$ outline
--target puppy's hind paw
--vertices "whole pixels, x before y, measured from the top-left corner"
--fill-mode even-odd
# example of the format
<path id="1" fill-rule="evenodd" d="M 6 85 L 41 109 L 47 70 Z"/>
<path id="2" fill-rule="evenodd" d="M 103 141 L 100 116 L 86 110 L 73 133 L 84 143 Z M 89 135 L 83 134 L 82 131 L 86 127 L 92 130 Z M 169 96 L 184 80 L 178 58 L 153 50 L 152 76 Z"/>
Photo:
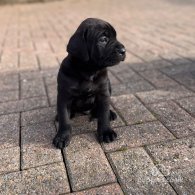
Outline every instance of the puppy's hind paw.
<path id="1" fill-rule="evenodd" d="M 71 138 L 72 137 L 68 134 L 57 134 L 53 140 L 53 143 L 56 148 L 61 149 L 62 149 L 68 146 L 70 142 Z"/>
<path id="2" fill-rule="evenodd" d="M 109 143 L 114 141 L 115 139 L 116 141 L 117 136 L 116 132 L 109 128 L 110 129 L 101 132 L 98 136 L 99 141 L 102 142 Z"/>

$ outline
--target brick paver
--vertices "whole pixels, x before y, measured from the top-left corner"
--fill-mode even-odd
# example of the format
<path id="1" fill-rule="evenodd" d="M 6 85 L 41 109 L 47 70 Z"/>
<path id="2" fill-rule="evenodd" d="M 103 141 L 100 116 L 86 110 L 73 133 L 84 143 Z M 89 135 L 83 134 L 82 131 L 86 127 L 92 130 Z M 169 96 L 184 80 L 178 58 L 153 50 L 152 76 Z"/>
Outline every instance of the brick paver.
<path id="1" fill-rule="evenodd" d="M 156 120 L 156 119 L 144 106 L 135 96 L 131 95 L 120 95 L 122 96 L 114 97 L 113 96 L 112 101 L 115 107 L 128 124 L 133 124 Z"/>
<path id="2" fill-rule="evenodd" d="M 156 164 L 161 171 L 165 176 L 169 175 L 171 172 L 177 169 L 182 169 L 191 167 L 193 168 L 195 164 L 195 152 L 194 148 L 195 140 L 194 136 L 189 138 L 184 138 L 167 142 L 160 144 L 156 144 L 149 146 L 147 146 L 147 148 L 154 159 Z"/>
<path id="3" fill-rule="evenodd" d="M 19 142 L 20 126 L 19 122 L 20 118 L 20 114 L 18 113 L 14 114 L 4 115 L 0 116 L 0 127 L 1 131 L 0 142 L 0 149 L 5 148 L 17 146 L 19 146 Z"/>
<path id="4" fill-rule="evenodd" d="M 64 0 L 45 3 L 6 5 L 0 5 L 0 148 L 0 194 L 4 195 L 13 194 L 46 194 L 73 194 L 77 195 L 92 194 L 155 194 L 169 194 L 190 195 L 194 194 L 195 170 L 194 172 L 195 158 L 194 144 L 195 126 L 195 43 L 194 37 L 195 31 L 194 19 L 195 15 L 195 4 L 193 0 L 189 1 L 144 0 L 130 1 L 109 0 L 87 1 Z M 68 40 L 83 19 L 88 17 L 97 17 L 108 21 L 116 28 L 119 40 L 125 45 L 127 52 L 126 60 L 119 65 L 109 68 L 109 75 L 112 85 L 112 108 L 117 113 L 118 117 L 116 121 L 111 122 L 112 128 L 117 132 L 118 136 L 115 142 L 107 144 L 99 144 L 96 137 L 96 121 L 89 122 L 88 116 L 78 116 L 71 121 L 73 129 L 73 137 L 69 146 L 62 151 L 54 148 L 52 142 L 58 123 L 53 122 L 56 114 L 57 76 L 59 65 L 67 54 L 66 47 Z"/>
<path id="5" fill-rule="evenodd" d="M 52 139 L 55 135 L 56 131 L 54 124 L 50 122 L 45 122 L 47 123 L 42 123 L 26 126 L 21 129 L 21 150 L 22 154 L 21 165 L 22 169 L 25 169 L 30 167 L 34 167 L 51 163 L 56 162 L 63 161 L 62 157 L 61 152 L 60 150 L 56 150 L 52 144 Z"/>
<path id="6" fill-rule="evenodd" d="M 177 105 L 176 103 L 169 101 L 165 102 L 149 105 L 149 107 L 155 116 L 178 138 L 183 137 L 189 135 L 191 135 L 195 133 L 195 119 L 188 113 Z"/>
<path id="7" fill-rule="evenodd" d="M 25 111 L 31 110 L 39 108 L 46 107 L 48 106 L 48 102 L 46 97 L 33 97 L 35 98 L 24 99 L 16 101 L 12 101 L 8 102 L 0 103 L 0 115 L 4 114 L 15 113 Z"/>
<path id="8" fill-rule="evenodd" d="M 136 147 L 163 141 L 174 139 L 174 136 L 159 122 L 148 122 L 150 123 L 146 123 L 130 126 L 114 128 L 118 135 L 118 137 L 116 141 L 108 144 L 106 143 L 103 145 L 105 149 L 106 152 L 118 150 L 123 150 L 127 149 L 131 147 Z"/>
<path id="9" fill-rule="evenodd" d="M 123 195 L 123 192 L 118 184 L 111 184 L 103 186 L 95 188 L 94 188 L 87 190 L 82 191 L 80 192 L 70 193 L 73 195 L 89 195 L 87 194 L 94 195 L 115 195 L 115 194 L 119 195 Z"/>
<path id="10" fill-rule="evenodd" d="M 191 167 L 183 170 L 179 170 L 173 171 L 167 179 L 169 180 L 172 185 L 176 190 L 179 195 L 188 194 L 193 194 L 195 190 L 195 182 L 194 177 L 195 171 L 193 167 Z"/>
<path id="11" fill-rule="evenodd" d="M 21 98 L 23 99 L 33 97 L 40 96 L 44 96 L 46 95 L 44 86 L 43 81 L 42 79 L 34 79 L 29 80 L 23 79 L 20 84 L 21 86 Z"/>
<path id="12" fill-rule="evenodd" d="M 84 135 L 75 136 L 71 141 L 71 146 L 64 150 L 66 156 L 67 164 L 67 168 L 68 168 L 71 180 L 71 184 L 73 191 L 81 190 L 87 188 L 95 187 L 100 185 L 114 182 L 116 179 L 113 172 L 101 147 L 97 142 L 94 135 L 90 134 L 82 134 Z"/>
<path id="13" fill-rule="evenodd" d="M 182 107 L 193 116 L 195 116 L 195 97 L 189 97 L 187 98 L 182 98 L 184 99 L 177 100 L 178 104 Z"/>
<path id="14" fill-rule="evenodd" d="M 165 179 L 160 172 L 154 165 L 152 161 L 143 148 L 138 148 L 119 152 L 111 153 L 109 156 L 113 165 L 115 171 L 118 176 L 120 184 L 122 185 L 126 194 L 175 194 L 174 191 Z"/>
<path id="15" fill-rule="evenodd" d="M 56 115 L 56 108 L 54 107 L 47 107 L 45 108 L 41 108 L 29 111 L 23 112 L 22 111 L 21 118 L 21 125 L 24 126 L 31 124 L 35 124 L 37 123 L 53 121 Z"/>
<path id="16" fill-rule="evenodd" d="M 15 147 L 13 148 L 1 149 L 0 152 L 1 165 L 0 170 L 0 174 L 8 172 L 19 171 L 20 167 L 20 149 L 19 147 Z"/>
<path id="17" fill-rule="evenodd" d="M 63 163 L 57 163 L 53 164 L 30 169 L 22 172 L 15 172 L 4 175 L 0 175 L 0 193 L 3 194 L 22 194 L 20 193 L 27 194 L 42 194 L 46 195 L 53 194 L 59 194 L 66 193 L 70 191 L 66 173 Z"/>

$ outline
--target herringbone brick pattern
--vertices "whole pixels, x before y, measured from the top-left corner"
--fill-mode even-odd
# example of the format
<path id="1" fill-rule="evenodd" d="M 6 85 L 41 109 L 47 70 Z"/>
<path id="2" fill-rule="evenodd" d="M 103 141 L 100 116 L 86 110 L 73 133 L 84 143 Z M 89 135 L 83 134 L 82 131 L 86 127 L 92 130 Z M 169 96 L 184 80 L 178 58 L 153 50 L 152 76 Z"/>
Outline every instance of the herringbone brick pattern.
<path id="1" fill-rule="evenodd" d="M 145 194 L 149 195 L 168 194 L 193 195 L 195 190 L 195 75 L 195 22 L 195 1 L 167 0 L 140 0 L 134 1 L 104 0 L 63 0 L 65 1 L 7 6 L 0 6 L 0 194 L 4 195 L 29 194 L 75 194 L 79 195 L 90 194 Z M 82 20 L 88 17 L 97 17 L 109 21 L 116 29 L 118 33 L 118 38 L 127 48 L 127 58 L 125 62 L 109 69 L 109 75 L 113 87 L 112 107 L 118 114 L 118 119 L 111 124 L 118 134 L 118 138 L 115 142 L 108 144 L 99 144 L 96 139 L 96 124 L 87 120 L 86 116 L 75 118 L 72 122 L 74 135 L 70 145 L 62 151 L 53 147 L 52 140 L 56 132 L 56 124 L 54 123 L 56 99 L 56 75 L 61 61 L 66 55 L 66 45 L 68 40 Z"/>

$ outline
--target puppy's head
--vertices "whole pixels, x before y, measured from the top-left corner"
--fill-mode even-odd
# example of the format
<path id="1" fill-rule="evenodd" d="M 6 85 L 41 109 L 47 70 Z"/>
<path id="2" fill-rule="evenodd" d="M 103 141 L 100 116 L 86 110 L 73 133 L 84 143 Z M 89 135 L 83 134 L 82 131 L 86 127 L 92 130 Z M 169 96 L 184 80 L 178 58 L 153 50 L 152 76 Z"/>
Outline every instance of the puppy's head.
<path id="1" fill-rule="evenodd" d="M 109 23 L 99 19 L 92 18 L 88 18 L 82 22 L 76 31 L 70 39 L 68 44 L 67 47 L 67 52 L 74 57 L 84 62 L 92 62 L 91 68 L 100 69 L 118 64 L 120 61 L 124 61 L 125 57 L 125 48 L 116 38 L 116 32 L 115 30 Z"/>

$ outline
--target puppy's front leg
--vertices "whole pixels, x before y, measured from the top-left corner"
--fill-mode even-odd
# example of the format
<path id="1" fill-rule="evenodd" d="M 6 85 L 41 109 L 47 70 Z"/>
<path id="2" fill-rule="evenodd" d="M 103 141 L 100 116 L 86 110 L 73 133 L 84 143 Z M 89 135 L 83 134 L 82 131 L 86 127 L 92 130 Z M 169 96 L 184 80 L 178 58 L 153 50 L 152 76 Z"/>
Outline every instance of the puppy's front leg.
<path id="1" fill-rule="evenodd" d="M 117 135 L 112 129 L 110 126 L 110 97 L 107 92 L 102 94 L 102 93 L 98 95 L 97 99 L 98 109 L 98 126 L 97 130 L 98 136 L 100 142 L 104 142 L 108 143 L 114 141 L 116 139 Z"/>
<path id="2" fill-rule="evenodd" d="M 57 148 L 61 149 L 67 146 L 70 142 L 72 131 L 71 132 L 70 118 L 68 110 L 66 101 L 63 99 L 58 95 L 57 102 L 57 106 L 58 120 L 59 124 L 58 131 L 54 139 L 53 138 L 53 143 Z"/>

